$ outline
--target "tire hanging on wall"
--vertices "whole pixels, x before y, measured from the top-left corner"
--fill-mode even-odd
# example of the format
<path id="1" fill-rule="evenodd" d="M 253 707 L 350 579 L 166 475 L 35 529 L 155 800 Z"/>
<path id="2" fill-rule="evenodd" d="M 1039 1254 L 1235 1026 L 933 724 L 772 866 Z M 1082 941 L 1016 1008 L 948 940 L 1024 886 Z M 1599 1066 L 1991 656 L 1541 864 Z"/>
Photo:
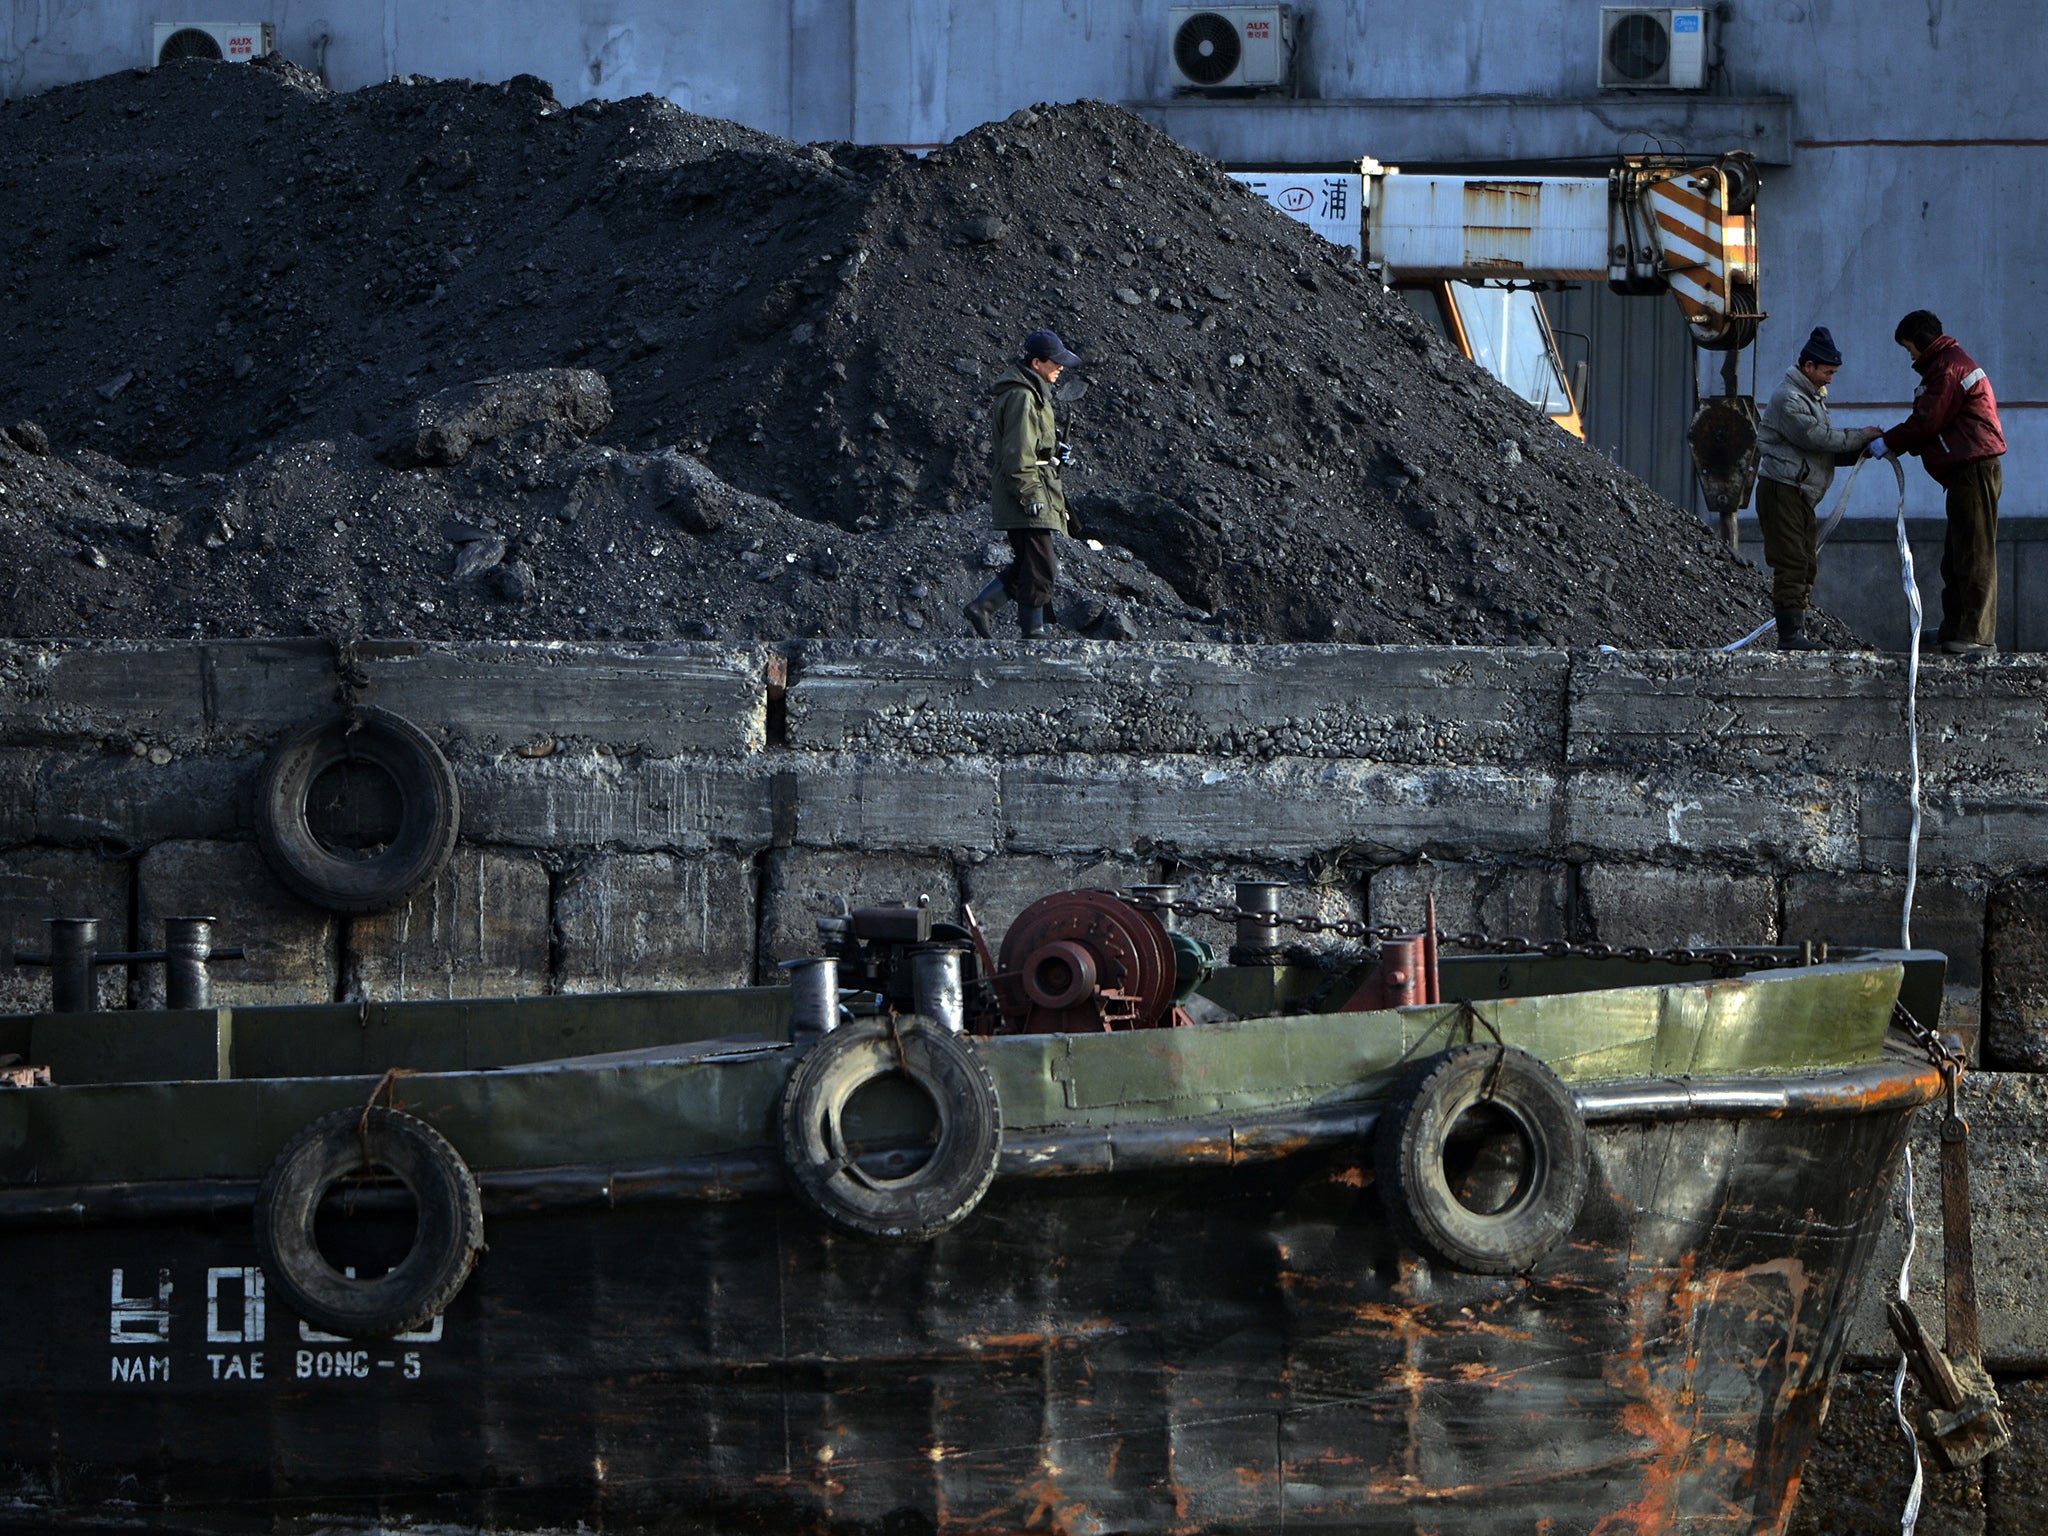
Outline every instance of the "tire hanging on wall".
<path id="1" fill-rule="evenodd" d="M 970 1215 L 994 1179 L 1001 1152 L 1001 1109 L 989 1069 L 973 1046 L 930 1019 L 914 1015 L 849 1023 L 829 1032 L 799 1060 L 784 1092 L 780 1113 L 781 1147 L 786 1173 L 799 1196 L 830 1223 L 845 1230 L 888 1242 L 915 1242 L 929 1239 Z M 927 1161 L 906 1175 L 889 1178 L 861 1166 L 847 1148 L 841 1118 L 856 1092 L 892 1074 L 906 1078 L 932 1101 L 939 1129 Z"/>
<path id="2" fill-rule="evenodd" d="M 383 911 L 399 905 L 442 873 L 459 835 L 460 793 L 452 768 L 433 741 L 416 724 L 386 710 L 367 708 L 309 723 L 282 738 L 264 764 L 255 791 L 254 819 L 259 849 L 281 882 L 307 902 L 330 911 L 353 914 Z M 314 831 L 312 798 L 323 775 L 334 766 L 351 763 L 369 766 L 389 778 L 397 800 L 397 824 L 388 841 L 358 852 L 329 845 Z"/>
<path id="3" fill-rule="evenodd" d="M 1384 1205 L 1403 1241 L 1436 1262 L 1480 1274 L 1518 1274 L 1535 1266 L 1575 1224 L 1589 1180 L 1587 1134 L 1570 1089 L 1540 1059 L 1512 1047 L 1476 1043 L 1454 1048 L 1417 1063 L 1380 1116 L 1376 1128 L 1375 1167 Z"/>
<path id="4" fill-rule="evenodd" d="M 461 1290 L 485 1241 L 479 1191 L 473 1174 L 451 1144 L 425 1121 L 398 1111 L 377 1107 L 336 1111 L 309 1124 L 279 1153 L 262 1182 L 255 1206 L 256 1237 L 263 1268 L 273 1288 L 299 1317 L 316 1328 L 348 1338 L 383 1338 L 419 1328 L 444 1311 Z M 362 1280 L 340 1272 L 322 1255 L 315 1238 L 315 1220 L 323 1198 L 347 1177 L 366 1172 L 366 1165 L 402 1179 L 418 1205 L 414 1244 L 402 1260 L 381 1276 Z"/>

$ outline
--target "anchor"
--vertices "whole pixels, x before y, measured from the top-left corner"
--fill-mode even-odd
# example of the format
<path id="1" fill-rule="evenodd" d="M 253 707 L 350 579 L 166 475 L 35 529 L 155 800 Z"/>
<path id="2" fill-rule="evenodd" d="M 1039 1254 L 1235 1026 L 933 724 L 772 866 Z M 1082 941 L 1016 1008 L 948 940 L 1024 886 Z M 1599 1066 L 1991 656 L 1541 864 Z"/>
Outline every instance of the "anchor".
<path id="1" fill-rule="evenodd" d="M 1917 1428 L 1944 1472 L 1960 1472 L 2009 1445 L 2011 1437 L 1992 1378 L 1982 1365 L 1969 1197 L 1968 1128 L 1958 1109 L 1959 1062 L 1952 1056 L 1942 1067 L 1948 1107 L 1940 1132 L 1944 1241 L 1944 1318 L 1947 1351 L 1935 1347 L 1909 1303 L 1900 1298 L 1887 1304 L 1888 1322 L 1912 1370 L 1934 1406 L 1922 1413 Z"/>

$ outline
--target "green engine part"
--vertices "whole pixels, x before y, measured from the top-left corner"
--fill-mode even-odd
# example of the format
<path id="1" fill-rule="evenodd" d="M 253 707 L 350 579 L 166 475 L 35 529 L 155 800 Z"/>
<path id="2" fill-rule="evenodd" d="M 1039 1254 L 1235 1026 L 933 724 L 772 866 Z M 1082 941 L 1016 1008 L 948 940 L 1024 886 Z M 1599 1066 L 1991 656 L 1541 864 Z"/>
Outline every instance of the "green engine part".
<path id="1" fill-rule="evenodd" d="M 1214 974 L 1217 962 L 1216 952 L 1206 941 L 1179 931 L 1170 931 L 1170 938 L 1175 957 L 1175 990 L 1173 1000 L 1176 1005 L 1183 1004 Z"/>

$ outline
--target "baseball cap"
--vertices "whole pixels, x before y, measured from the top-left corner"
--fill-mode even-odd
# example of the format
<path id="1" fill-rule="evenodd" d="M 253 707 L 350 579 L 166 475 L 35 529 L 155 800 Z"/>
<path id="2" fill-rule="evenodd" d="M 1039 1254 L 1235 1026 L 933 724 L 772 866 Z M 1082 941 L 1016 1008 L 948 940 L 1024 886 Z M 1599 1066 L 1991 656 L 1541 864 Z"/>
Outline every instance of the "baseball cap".
<path id="1" fill-rule="evenodd" d="M 1063 366 L 1077 366 L 1081 361 L 1078 355 L 1068 350 L 1059 336 L 1051 330 L 1040 329 L 1031 333 L 1024 340 L 1024 353 L 1027 358 L 1053 361 Z"/>

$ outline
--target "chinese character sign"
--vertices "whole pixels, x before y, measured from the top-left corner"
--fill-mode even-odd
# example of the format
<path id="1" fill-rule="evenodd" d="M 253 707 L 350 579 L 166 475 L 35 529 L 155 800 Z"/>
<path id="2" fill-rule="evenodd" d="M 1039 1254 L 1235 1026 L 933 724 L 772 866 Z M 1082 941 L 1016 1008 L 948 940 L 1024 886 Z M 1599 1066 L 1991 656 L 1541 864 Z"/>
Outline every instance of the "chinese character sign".
<path id="1" fill-rule="evenodd" d="M 1359 179 L 1357 174 L 1232 172 L 1233 178 L 1271 206 L 1311 228 L 1325 239 L 1357 255 L 1361 249 Z"/>

